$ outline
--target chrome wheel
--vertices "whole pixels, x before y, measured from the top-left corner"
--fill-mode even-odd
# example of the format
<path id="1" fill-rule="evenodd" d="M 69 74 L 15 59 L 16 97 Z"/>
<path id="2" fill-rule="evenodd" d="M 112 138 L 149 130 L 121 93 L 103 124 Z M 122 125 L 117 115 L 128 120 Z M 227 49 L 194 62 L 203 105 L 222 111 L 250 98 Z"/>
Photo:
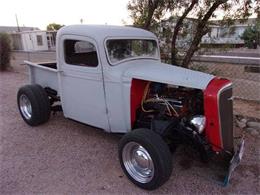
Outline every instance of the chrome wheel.
<path id="1" fill-rule="evenodd" d="M 141 183 L 146 183 L 150 182 L 153 178 L 154 174 L 154 164 L 149 153 L 148 152 L 144 147 L 139 144 L 135 142 L 128 142 L 124 147 L 122 153 L 122 157 L 123 163 L 127 171 L 132 178 Z"/>
<path id="2" fill-rule="evenodd" d="M 22 114 L 27 120 L 31 119 L 32 115 L 32 108 L 31 103 L 27 96 L 23 94 L 19 97 L 19 104 L 20 110 Z"/>

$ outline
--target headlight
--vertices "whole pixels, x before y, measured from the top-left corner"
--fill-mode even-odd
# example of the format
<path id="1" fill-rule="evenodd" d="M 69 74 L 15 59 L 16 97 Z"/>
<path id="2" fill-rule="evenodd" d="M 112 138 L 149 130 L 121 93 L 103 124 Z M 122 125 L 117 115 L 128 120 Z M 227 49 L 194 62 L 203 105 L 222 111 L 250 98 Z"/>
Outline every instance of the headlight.
<path id="1" fill-rule="evenodd" d="M 205 116 L 199 115 L 195 116 L 193 116 L 190 121 L 190 125 L 191 124 L 196 128 L 199 133 L 202 133 L 205 128 L 206 124 L 206 120 Z"/>

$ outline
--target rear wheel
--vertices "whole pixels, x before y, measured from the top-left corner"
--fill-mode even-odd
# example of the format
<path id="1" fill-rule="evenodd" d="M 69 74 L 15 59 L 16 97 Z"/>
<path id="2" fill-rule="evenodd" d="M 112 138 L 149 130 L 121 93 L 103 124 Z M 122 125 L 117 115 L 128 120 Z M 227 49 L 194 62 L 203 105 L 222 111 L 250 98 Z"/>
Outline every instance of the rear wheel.
<path id="1" fill-rule="evenodd" d="M 44 89 L 39 85 L 33 84 L 35 85 L 26 85 L 20 88 L 18 92 L 17 97 L 18 108 L 23 119 L 26 123 L 32 126 L 40 125 L 48 120 L 50 115 L 50 104 L 48 96 Z"/>
<path id="2" fill-rule="evenodd" d="M 156 189 L 168 180 L 171 174 L 172 170 L 172 158 L 171 153 L 167 145 L 159 135 L 152 131 L 148 129 L 137 129 L 127 134 L 120 140 L 119 147 L 119 157 L 121 166 L 128 178 L 135 184 L 140 187 L 144 189 L 151 190 Z"/>

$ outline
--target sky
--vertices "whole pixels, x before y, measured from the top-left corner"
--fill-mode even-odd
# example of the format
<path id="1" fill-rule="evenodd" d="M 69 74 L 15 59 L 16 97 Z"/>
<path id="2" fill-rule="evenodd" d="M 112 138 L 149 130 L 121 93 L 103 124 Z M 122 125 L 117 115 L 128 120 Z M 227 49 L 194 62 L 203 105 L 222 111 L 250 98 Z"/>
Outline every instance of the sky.
<path id="1" fill-rule="evenodd" d="M 127 4 L 130 0 L 40 0 L 2 0 L 0 10 L 0 26 L 16 26 L 16 19 L 15 15 L 17 15 L 19 26 L 24 26 L 37 27 L 45 31 L 47 25 L 50 23 L 57 23 L 66 25 L 75 24 L 79 24 L 81 19 L 83 19 L 83 24 L 97 24 L 120 25 L 124 25 L 123 20 L 128 24 L 132 23 L 127 10 Z M 222 14 L 218 14 L 219 16 Z"/>
<path id="2" fill-rule="evenodd" d="M 16 22 L 15 15 L 17 15 L 19 26 L 25 26 L 38 27 L 43 30 L 44 30 L 49 23 L 57 23 L 66 25 L 75 24 L 79 24 L 81 19 L 83 19 L 83 24 L 100 24 L 119 25 L 123 25 L 123 20 L 131 24 L 127 8 L 127 4 L 129 0 L 72 0 L 68 1 L 64 0 L 41 0 L 43 1 L 35 0 L 7 0 L 2 2 L 1 1 L 0 14 L 0 26 L 16 26 Z"/>

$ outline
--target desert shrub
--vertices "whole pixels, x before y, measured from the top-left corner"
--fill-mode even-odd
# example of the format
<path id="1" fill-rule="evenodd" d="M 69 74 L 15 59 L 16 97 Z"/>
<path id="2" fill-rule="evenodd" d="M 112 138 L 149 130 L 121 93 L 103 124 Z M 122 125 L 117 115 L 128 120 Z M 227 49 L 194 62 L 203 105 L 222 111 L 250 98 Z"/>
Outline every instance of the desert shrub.
<path id="1" fill-rule="evenodd" d="M 0 71 L 2 71 L 7 70 L 10 66 L 11 50 L 11 40 L 9 35 L 5 33 L 0 33 Z"/>
<path id="2" fill-rule="evenodd" d="M 259 21 L 253 26 L 248 26 L 243 33 L 241 37 L 241 39 L 243 39 L 245 43 L 245 46 L 249 47 L 247 48 L 252 48 L 257 47 L 257 44 L 260 44 L 260 23 Z"/>

